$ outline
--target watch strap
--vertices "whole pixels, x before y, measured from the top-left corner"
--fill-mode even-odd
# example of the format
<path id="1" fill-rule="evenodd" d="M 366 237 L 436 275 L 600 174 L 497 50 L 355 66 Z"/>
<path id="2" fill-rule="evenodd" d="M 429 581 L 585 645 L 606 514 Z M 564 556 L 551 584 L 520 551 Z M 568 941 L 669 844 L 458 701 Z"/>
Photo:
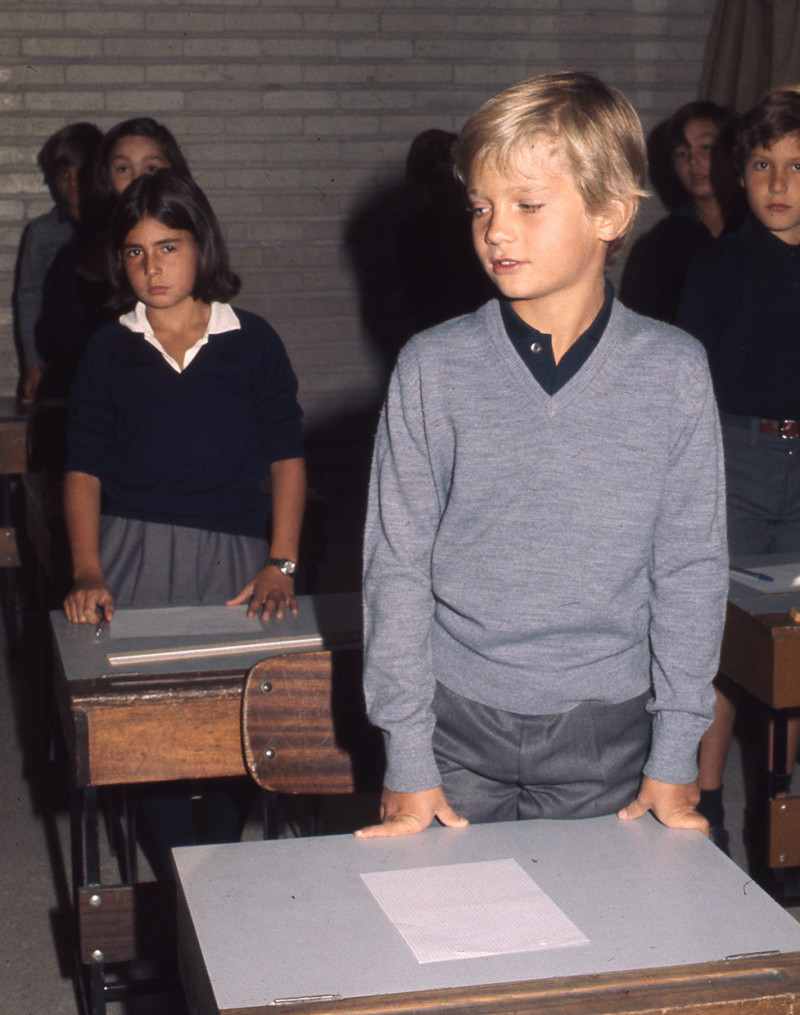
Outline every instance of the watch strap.
<path id="1" fill-rule="evenodd" d="M 297 563 L 289 559 L 268 557 L 267 562 L 267 566 L 272 566 L 276 567 L 284 574 L 288 576 L 292 576 L 295 574 L 297 567 Z"/>

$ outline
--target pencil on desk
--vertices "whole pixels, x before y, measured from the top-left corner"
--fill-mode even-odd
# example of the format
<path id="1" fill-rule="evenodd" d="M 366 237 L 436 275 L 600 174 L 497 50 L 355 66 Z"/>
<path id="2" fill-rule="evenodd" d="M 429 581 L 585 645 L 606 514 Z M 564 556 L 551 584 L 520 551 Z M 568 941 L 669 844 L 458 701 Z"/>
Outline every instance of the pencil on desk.
<path id="1" fill-rule="evenodd" d="M 744 568 L 731 565 L 729 570 L 732 572 L 744 575 L 766 582 L 773 582 L 774 578 L 771 576 L 764 573 L 751 570 Z"/>

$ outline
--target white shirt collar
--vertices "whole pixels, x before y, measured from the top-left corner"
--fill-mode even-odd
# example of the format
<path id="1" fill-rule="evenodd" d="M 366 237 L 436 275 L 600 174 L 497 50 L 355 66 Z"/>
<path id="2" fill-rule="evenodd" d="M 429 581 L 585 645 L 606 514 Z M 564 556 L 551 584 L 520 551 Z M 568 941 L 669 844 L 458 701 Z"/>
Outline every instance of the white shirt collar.
<path id="1" fill-rule="evenodd" d="M 240 329 L 241 324 L 233 308 L 228 303 L 212 302 L 209 320 L 205 334 L 186 352 L 182 369 L 173 357 L 167 353 L 155 335 L 146 314 L 146 306 L 139 300 L 132 311 L 119 317 L 119 323 L 136 333 L 141 333 L 145 339 L 158 350 L 168 364 L 178 373 L 186 369 L 212 335 Z"/>

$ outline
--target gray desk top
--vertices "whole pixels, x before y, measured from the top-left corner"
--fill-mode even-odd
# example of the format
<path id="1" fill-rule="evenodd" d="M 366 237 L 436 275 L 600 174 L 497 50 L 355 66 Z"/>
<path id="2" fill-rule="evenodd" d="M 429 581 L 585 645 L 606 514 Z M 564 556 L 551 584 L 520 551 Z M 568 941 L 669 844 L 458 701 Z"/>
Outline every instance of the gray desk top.
<path id="1" fill-rule="evenodd" d="M 791 607 L 800 607 L 800 587 L 795 591 L 776 594 L 770 591 L 770 584 L 765 582 L 761 588 L 754 588 L 742 582 L 732 570 L 728 600 L 751 614 L 788 612 Z M 730 564 L 759 572 L 764 566 L 797 563 L 800 575 L 800 559 L 797 553 L 780 553 L 734 557 Z"/>
<path id="2" fill-rule="evenodd" d="M 354 997 L 712 961 L 746 953 L 800 951 L 800 925 L 699 833 L 666 830 L 649 816 L 629 824 L 610 817 L 570 822 L 543 821 L 471 826 L 463 831 L 432 827 L 421 835 L 397 839 L 362 840 L 341 836 L 181 848 L 174 851 L 178 877 L 218 1009 L 237 1009 L 267 1005 L 277 998 L 328 995 Z M 587 945 L 514 954 L 420 964 L 362 882 L 360 873 L 513 858 L 590 940 Z"/>
<path id="3" fill-rule="evenodd" d="M 324 647 L 332 647 L 344 641 L 359 643 L 361 626 L 359 593 L 338 594 L 298 597 L 298 615 L 264 621 L 246 618 L 246 607 L 202 606 L 118 610 L 112 622 L 104 627 L 98 638 L 90 625 L 69 623 L 61 611 L 51 611 L 50 618 L 56 646 L 67 680 L 83 680 L 111 676 L 118 677 L 189 672 L 244 671 L 268 655 L 291 651 L 308 651 L 307 639 L 321 634 Z M 188 659 L 153 662 L 135 662 L 111 666 L 108 654 L 188 649 L 234 643 L 243 643 L 243 651 L 216 655 L 195 655 Z M 275 648 L 246 648 L 246 642 L 263 643 L 275 638 Z M 289 644 L 294 638 L 298 641 L 294 648 Z"/>

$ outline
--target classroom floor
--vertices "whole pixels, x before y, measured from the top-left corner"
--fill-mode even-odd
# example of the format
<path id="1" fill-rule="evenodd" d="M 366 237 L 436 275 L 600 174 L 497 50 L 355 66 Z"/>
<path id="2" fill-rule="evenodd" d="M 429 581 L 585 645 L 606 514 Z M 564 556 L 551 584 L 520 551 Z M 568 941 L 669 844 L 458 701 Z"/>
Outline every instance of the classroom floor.
<path id="1" fill-rule="evenodd" d="M 68 792 L 63 755 L 51 751 L 42 718 L 45 711 L 41 679 L 35 661 L 44 638 L 31 613 L 12 618 L 11 629 L 21 634 L 10 652 L 5 628 L 0 624 L 0 1012 L 21 1015 L 74 1015 L 78 1011 L 71 976 L 72 963 L 68 876 L 69 850 L 68 821 Z M 317 577 L 320 591 L 357 588 L 360 524 L 359 511 L 348 505 L 327 515 L 329 553 Z M 735 740 L 726 768 L 725 795 L 732 861 L 748 869 L 742 833 L 745 805 L 742 743 Z M 175 994 L 158 997 L 146 996 L 109 1004 L 107 1015 L 187 1015 L 181 998 Z M 323 817 L 328 830 L 345 831 L 358 826 L 364 815 L 359 807 L 375 807 L 371 799 Z M 257 839 L 261 833 L 258 810 L 255 806 L 244 836 Z M 789 910 L 800 920 L 800 906 Z M 335 462 L 329 467 L 342 478 Z"/>

